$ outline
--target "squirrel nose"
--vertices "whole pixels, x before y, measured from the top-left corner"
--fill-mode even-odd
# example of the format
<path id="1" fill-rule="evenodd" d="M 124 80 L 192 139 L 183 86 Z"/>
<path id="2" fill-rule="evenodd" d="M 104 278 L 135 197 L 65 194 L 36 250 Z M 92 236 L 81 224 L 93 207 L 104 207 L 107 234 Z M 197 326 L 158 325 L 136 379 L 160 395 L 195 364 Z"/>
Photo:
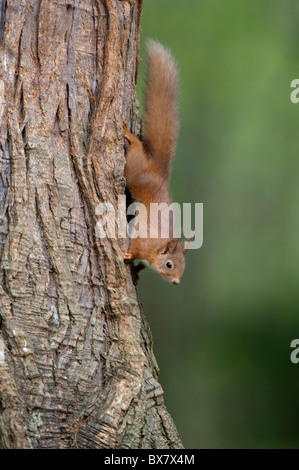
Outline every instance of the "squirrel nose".
<path id="1" fill-rule="evenodd" d="M 178 285 L 180 282 L 180 280 L 176 280 L 178 279 L 174 280 L 171 282 L 175 285 Z"/>

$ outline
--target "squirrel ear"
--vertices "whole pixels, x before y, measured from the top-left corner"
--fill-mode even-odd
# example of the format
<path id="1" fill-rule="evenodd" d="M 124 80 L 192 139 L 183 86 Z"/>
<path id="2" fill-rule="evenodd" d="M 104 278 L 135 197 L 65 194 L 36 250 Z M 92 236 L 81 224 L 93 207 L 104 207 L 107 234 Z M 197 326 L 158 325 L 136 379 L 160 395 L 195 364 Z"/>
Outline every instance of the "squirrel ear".
<path id="1" fill-rule="evenodd" d="M 167 244 L 167 247 L 170 252 L 173 252 L 176 248 L 178 244 L 179 239 L 174 239 L 170 240 Z"/>
<path id="2" fill-rule="evenodd" d="M 173 252 L 176 248 L 178 243 L 178 239 L 173 239 L 169 241 L 168 241 L 166 245 L 163 249 L 162 253 L 163 255 L 167 253 L 168 252 Z"/>

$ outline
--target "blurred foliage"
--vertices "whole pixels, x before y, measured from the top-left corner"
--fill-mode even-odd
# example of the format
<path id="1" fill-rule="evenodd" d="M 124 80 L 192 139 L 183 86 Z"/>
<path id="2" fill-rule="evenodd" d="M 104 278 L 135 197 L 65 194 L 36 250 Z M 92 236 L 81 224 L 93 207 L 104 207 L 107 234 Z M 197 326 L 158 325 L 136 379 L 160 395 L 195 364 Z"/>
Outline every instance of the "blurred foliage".
<path id="1" fill-rule="evenodd" d="M 180 107 L 181 131 L 171 181 L 174 200 L 181 202 L 204 202 L 204 246 L 188 253 L 186 270 L 180 286 L 169 285 L 148 269 L 142 274 L 138 289 L 145 313 L 153 331 L 155 353 L 161 370 L 160 379 L 164 389 L 166 404 L 173 417 L 186 448 L 206 448 L 299 447 L 299 429 L 296 424 L 299 408 L 299 366 L 290 362 L 290 340 L 299 337 L 299 272 L 298 158 L 299 106 L 290 102 L 291 80 L 298 77 L 299 3 L 295 0 L 145 0 L 143 9 L 141 57 L 144 57 L 144 45 L 147 38 L 155 38 L 171 49 L 179 64 L 181 75 Z M 142 98 L 144 65 L 141 60 L 139 79 L 140 102 Z"/>

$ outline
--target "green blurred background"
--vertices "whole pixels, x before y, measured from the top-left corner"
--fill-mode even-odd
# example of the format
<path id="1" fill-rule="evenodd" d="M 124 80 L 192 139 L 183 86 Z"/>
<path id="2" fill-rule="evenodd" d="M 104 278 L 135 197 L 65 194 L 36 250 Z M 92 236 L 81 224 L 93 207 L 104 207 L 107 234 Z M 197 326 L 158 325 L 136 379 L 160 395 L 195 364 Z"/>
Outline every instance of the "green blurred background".
<path id="1" fill-rule="evenodd" d="M 181 82 L 180 104 L 181 130 L 171 181 L 174 200 L 181 202 L 204 202 L 204 243 L 202 249 L 188 252 L 186 269 L 181 286 L 169 285 L 150 270 L 143 272 L 138 287 L 139 295 L 154 336 L 154 351 L 161 370 L 160 377 L 165 393 L 165 400 L 186 448 L 254 448 L 299 447 L 299 366 L 290 362 L 290 340 L 299 337 L 299 251 L 298 180 L 299 106 L 290 102 L 290 82 L 299 76 L 299 0 L 144 0 L 142 23 L 142 58 L 146 39 L 154 38 L 171 49 L 180 66 Z M 143 66 L 141 61 L 139 79 L 139 98 L 142 102 Z"/>

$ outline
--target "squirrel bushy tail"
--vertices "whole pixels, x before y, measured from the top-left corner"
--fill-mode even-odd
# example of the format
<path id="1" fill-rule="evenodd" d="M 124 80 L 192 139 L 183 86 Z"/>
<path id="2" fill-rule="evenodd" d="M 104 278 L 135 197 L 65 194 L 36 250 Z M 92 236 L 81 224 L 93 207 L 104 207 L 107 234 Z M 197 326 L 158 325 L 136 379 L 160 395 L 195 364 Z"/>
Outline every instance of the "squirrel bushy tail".
<path id="1" fill-rule="evenodd" d="M 177 100 L 179 79 L 178 70 L 174 59 L 170 51 L 162 46 L 159 42 L 150 39 L 147 43 L 147 56 L 146 63 L 147 67 L 146 76 L 145 101 L 144 135 L 145 143 L 148 147 L 154 160 L 159 160 L 159 168 L 164 174 L 168 174 L 170 169 L 170 164 L 175 152 L 177 138 L 179 129 L 178 108 Z"/>

